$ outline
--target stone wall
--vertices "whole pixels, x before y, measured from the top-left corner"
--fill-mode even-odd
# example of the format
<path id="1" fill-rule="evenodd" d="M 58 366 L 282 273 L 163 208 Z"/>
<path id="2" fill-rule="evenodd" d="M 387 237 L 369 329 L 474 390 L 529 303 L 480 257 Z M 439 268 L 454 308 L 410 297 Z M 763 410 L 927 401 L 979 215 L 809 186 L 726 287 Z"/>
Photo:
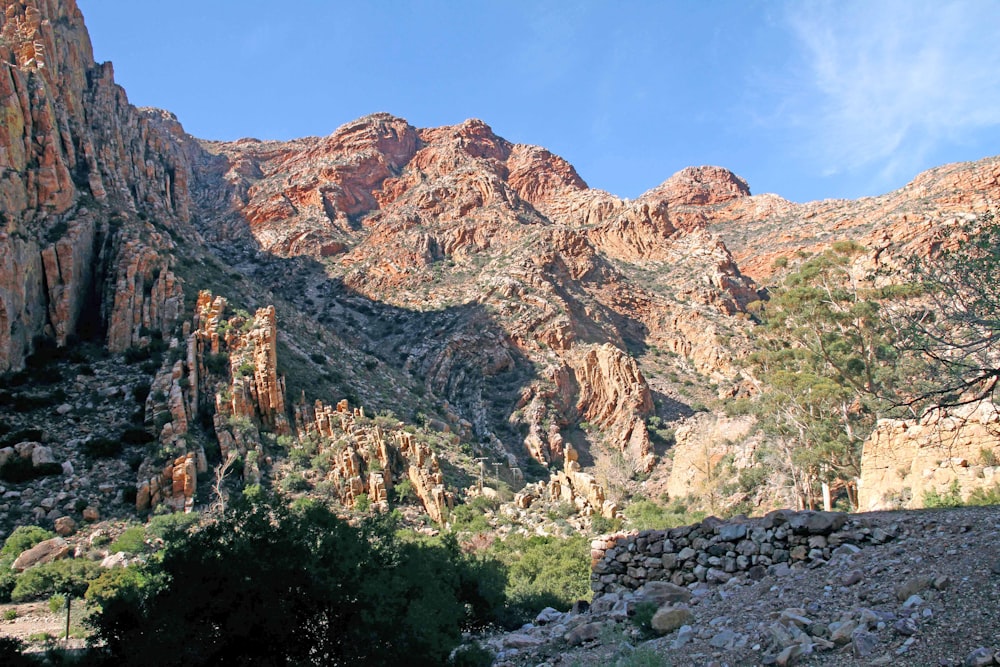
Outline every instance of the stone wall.
<path id="1" fill-rule="evenodd" d="M 637 533 L 602 536 L 592 542 L 592 563 L 591 586 L 596 595 L 635 589 L 650 581 L 667 581 L 682 586 L 695 582 L 724 583 L 740 571 L 755 579 L 761 579 L 775 568 L 816 567 L 826 562 L 839 550 L 856 551 L 858 544 L 869 542 L 878 544 L 892 539 L 893 534 L 881 528 L 869 528 L 861 517 L 834 512 L 776 510 L 759 519 L 736 519 L 726 522 L 711 516 L 699 524 L 663 530 L 648 530 Z"/>

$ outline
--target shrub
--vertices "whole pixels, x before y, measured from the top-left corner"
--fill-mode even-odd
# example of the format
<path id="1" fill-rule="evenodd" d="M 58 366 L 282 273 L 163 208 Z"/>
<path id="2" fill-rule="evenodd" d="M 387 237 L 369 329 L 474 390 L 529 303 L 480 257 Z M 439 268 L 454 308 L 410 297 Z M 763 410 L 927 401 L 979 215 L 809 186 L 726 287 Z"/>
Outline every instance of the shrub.
<path id="1" fill-rule="evenodd" d="M 280 483 L 281 490 L 287 493 L 292 493 L 306 491 L 309 487 L 308 481 L 300 474 L 296 472 L 292 472 L 284 477 Z"/>
<path id="2" fill-rule="evenodd" d="M 147 551 L 145 526 L 140 525 L 134 525 L 125 529 L 119 537 L 113 542 L 109 548 L 112 553 L 123 552 L 131 555 L 135 555 L 143 553 Z"/>
<path id="3" fill-rule="evenodd" d="M 90 580 L 96 579 L 102 570 L 98 563 L 84 559 L 65 559 L 34 566 L 19 575 L 10 598 L 16 602 L 39 599 L 57 593 L 76 597 L 83 595 Z"/>
<path id="4" fill-rule="evenodd" d="M 567 538 L 510 535 L 504 541 L 496 540 L 487 552 L 508 567 L 508 581 L 506 592 L 509 602 L 523 618 L 531 617 L 546 606 L 567 609 L 578 599 L 585 599 L 590 597 L 590 554 L 589 539 L 579 535 Z"/>
<path id="5" fill-rule="evenodd" d="M 123 446 L 121 441 L 103 437 L 98 437 L 89 439 L 83 443 L 84 454 L 91 458 L 111 458 L 119 456 L 122 452 Z"/>
<path id="6" fill-rule="evenodd" d="M 65 609 L 67 603 L 66 598 L 64 595 L 58 593 L 51 596 L 48 601 L 48 605 L 50 612 L 54 614 Z"/>
<path id="7" fill-rule="evenodd" d="M 982 464 L 989 467 L 1000 465 L 1000 459 L 994 449 L 987 447 L 980 448 L 980 456 Z"/>
<path id="8" fill-rule="evenodd" d="M 935 489 L 930 489 L 923 494 L 923 506 L 926 508 L 948 508 L 959 507 L 964 504 L 961 497 L 960 484 L 957 479 L 952 481 L 948 491 L 940 493 Z"/>
<path id="9" fill-rule="evenodd" d="M 165 541 L 171 541 L 180 538 L 199 522 L 200 518 L 198 514 L 176 512 L 168 514 L 157 515 L 152 518 L 146 528 L 146 533 Z"/>
<path id="10" fill-rule="evenodd" d="M 999 483 L 990 488 L 978 488 L 973 490 L 969 497 L 967 504 L 980 506 L 991 505 L 1000 505 L 1000 483 Z"/>
<path id="11" fill-rule="evenodd" d="M 12 560 L 18 556 L 24 551 L 36 545 L 41 542 L 56 537 L 55 533 L 34 525 L 18 526 L 6 539 L 3 546 L 0 550 L 0 558 L 4 557 L 8 557 Z"/>
<path id="12" fill-rule="evenodd" d="M 6 609 L 3 613 L 3 620 L 7 621 L 11 621 L 17 618 L 18 612 L 16 608 Z"/>
<path id="13" fill-rule="evenodd" d="M 658 606 L 655 602 L 649 601 L 642 601 L 637 604 L 634 609 L 634 614 L 630 620 L 641 632 L 645 636 L 650 636 L 655 633 L 651 625 L 652 618 L 658 610 Z"/>
<path id="14" fill-rule="evenodd" d="M 104 575 L 92 584 L 88 596 L 99 608 L 94 615 L 95 643 L 102 643 L 114 664 L 141 664 L 152 667 L 169 664 L 378 664 L 443 665 L 461 638 L 461 629 L 478 620 L 486 620 L 502 601 L 495 569 L 464 556 L 453 540 L 435 544 L 399 541 L 391 517 L 369 517 L 354 527 L 317 503 L 303 504 L 296 510 L 260 492 L 255 499 L 238 498 L 219 519 L 167 545 L 161 556 L 136 571 Z"/>

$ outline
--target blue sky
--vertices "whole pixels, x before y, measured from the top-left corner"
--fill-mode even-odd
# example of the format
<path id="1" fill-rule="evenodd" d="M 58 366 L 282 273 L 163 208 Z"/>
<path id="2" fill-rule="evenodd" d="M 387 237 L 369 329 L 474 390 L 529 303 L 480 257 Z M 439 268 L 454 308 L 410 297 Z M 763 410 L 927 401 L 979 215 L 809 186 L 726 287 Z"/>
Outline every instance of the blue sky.
<path id="1" fill-rule="evenodd" d="M 1000 153 L 1000 3 L 993 0 L 852 2 L 696 1 L 450 0 L 339 2 L 319 0 L 170 0 L 80 0 L 98 61 L 113 60 L 117 79 L 134 103 L 173 110 L 190 133 L 208 139 L 279 139 L 330 134 L 341 124 L 375 111 L 388 111 L 424 128 L 480 118 L 509 141 L 542 145 L 570 161 L 590 186 L 633 198 L 688 165 L 716 164 L 746 177 L 753 193 L 774 192 L 796 201 L 880 194 L 901 186 L 928 167 Z"/>

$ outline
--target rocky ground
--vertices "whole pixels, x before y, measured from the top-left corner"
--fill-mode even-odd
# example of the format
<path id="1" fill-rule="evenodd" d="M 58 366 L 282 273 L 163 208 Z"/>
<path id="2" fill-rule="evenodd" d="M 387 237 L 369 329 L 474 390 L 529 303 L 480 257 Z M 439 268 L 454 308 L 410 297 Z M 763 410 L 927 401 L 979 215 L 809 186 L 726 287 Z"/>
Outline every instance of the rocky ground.
<path id="1" fill-rule="evenodd" d="M 638 628 L 634 615 L 641 602 L 665 593 L 650 584 L 634 593 L 596 597 L 588 611 L 560 614 L 551 610 L 517 632 L 490 637 L 486 642 L 497 654 L 496 665 L 741 665 L 885 665 L 944 666 L 1000 664 L 1000 507 L 968 508 L 870 513 L 860 517 L 894 537 L 883 544 L 840 549 L 824 563 L 771 566 L 759 582 L 740 574 L 723 585 L 694 584 L 678 595 L 687 602 L 665 603 L 653 625 L 671 629 L 663 634 Z"/>

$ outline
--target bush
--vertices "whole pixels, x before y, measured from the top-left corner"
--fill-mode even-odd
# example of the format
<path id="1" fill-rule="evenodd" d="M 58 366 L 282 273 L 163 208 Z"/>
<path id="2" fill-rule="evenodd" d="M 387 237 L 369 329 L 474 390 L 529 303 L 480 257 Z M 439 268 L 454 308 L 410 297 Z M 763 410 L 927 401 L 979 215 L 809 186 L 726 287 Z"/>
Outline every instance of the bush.
<path id="1" fill-rule="evenodd" d="M 279 484 L 281 490 L 287 493 L 293 493 L 305 491 L 309 489 L 309 483 L 302 475 L 296 472 L 292 472 L 284 477 Z"/>
<path id="2" fill-rule="evenodd" d="M 112 553 L 123 552 L 132 555 L 137 555 L 147 551 L 145 526 L 139 525 L 134 525 L 125 529 L 119 537 L 110 545 L 109 549 Z"/>
<path id="3" fill-rule="evenodd" d="M 583 536 L 565 538 L 511 535 L 502 541 L 496 540 L 487 552 L 508 567 L 508 581 L 506 592 L 509 604 L 515 608 L 514 613 L 520 615 L 519 620 L 533 616 L 546 606 L 568 609 L 576 600 L 590 598 L 590 552 L 589 539 Z"/>
<path id="4" fill-rule="evenodd" d="M 11 599 L 16 602 L 39 599 L 57 593 L 78 597 L 83 595 L 87 588 L 89 581 L 97 578 L 102 569 L 98 563 L 84 559 L 63 559 L 31 567 L 17 577 L 15 586 L 11 594 Z"/>
<path id="5" fill-rule="evenodd" d="M 634 609 L 634 613 L 630 620 L 641 632 L 644 636 L 648 637 L 653 635 L 654 631 L 651 625 L 652 618 L 658 610 L 658 606 L 655 602 L 647 601 L 642 601 L 637 604 Z"/>
<path id="6" fill-rule="evenodd" d="M 176 512 L 168 514 L 157 515 L 152 518 L 146 528 L 146 533 L 165 541 L 171 541 L 183 537 L 190 529 L 198 524 L 200 517 L 197 513 L 186 513 Z"/>
<path id="7" fill-rule="evenodd" d="M 50 612 L 54 614 L 65 609 L 67 603 L 66 598 L 64 595 L 58 593 L 51 596 L 48 601 L 48 605 Z"/>
<path id="8" fill-rule="evenodd" d="M 477 620 L 486 620 L 502 598 L 497 586 L 496 570 L 463 555 L 454 540 L 435 544 L 399 541 L 394 523 L 386 516 L 370 518 L 353 527 L 319 504 L 305 504 L 296 510 L 260 492 L 255 499 L 237 498 L 219 519 L 166 545 L 161 557 L 136 570 L 104 575 L 92 584 L 88 596 L 99 608 L 92 618 L 95 643 L 103 643 L 114 664 L 141 664 L 151 667 L 170 664 L 381 664 L 442 665 L 461 638 L 461 628 Z"/>
<path id="9" fill-rule="evenodd" d="M 18 526 L 6 539 L 3 546 L 0 550 L 0 558 L 4 557 L 8 557 L 12 560 L 18 556 L 24 551 L 34 546 L 43 541 L 56 537 L 55 533 L 34 525 Z"/>
<path id="10" fill-rule="evenodd" d="M 950 508 L 959 507 L 964 504 L 961 497 L 961 492 L 960 485 L 957 479 L 951 483 L 948 491 L 940 494 L 935 488 L 924 492 L 923 497 L 923 507 L 928 508 Z"/>

